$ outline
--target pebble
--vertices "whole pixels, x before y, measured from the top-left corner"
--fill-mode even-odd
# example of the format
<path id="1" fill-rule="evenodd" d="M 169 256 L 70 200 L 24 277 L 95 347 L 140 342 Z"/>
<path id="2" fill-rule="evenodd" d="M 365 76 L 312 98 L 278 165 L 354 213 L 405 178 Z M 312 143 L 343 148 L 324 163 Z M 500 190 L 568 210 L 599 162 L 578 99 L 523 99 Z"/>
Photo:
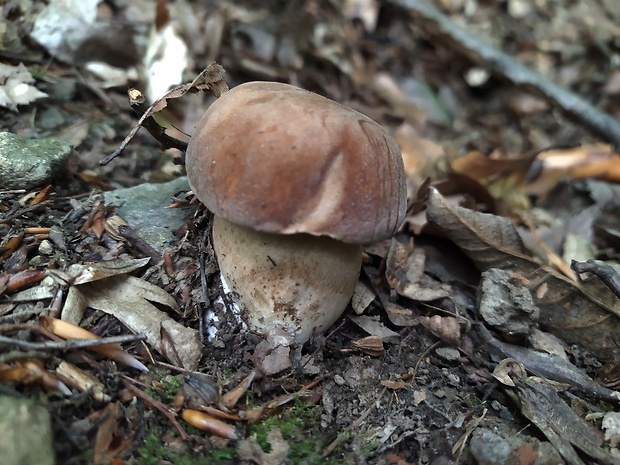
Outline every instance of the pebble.
<path id="1" fill-rule="evenodd" d="M 53 252 L 53 246 L 49 240 L 43 240 L 40 244 L 38 248 L 39 253 L 43 254 L 44 255 L 51 255 Z"/>

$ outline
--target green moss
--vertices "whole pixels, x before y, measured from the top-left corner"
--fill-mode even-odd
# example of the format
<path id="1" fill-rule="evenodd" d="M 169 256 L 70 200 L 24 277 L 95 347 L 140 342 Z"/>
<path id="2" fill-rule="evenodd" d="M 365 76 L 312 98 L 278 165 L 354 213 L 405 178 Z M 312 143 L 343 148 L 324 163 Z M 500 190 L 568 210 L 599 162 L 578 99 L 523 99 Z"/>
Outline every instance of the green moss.
<path id="1" fill-rule="evenodd" d="M 329 457 L 323 458 L 322 453 L 334 437 L 326 438 L 324 434 L 319 428 L 321 412 L 320 406 L 309 404 L 296 400 L 293 406 L 285 409 L 278 414 L 267 418 L 260 423 L 250 426 L 248 432 L 249 436 L 255 436 L 258 443 L 267 454 L 271 451 L 271 446 L 267 440 L 268 432 L 277 427 L 290 448 L 287 463 L 293 465 L 338 465 L 359 463 L 359 456 L 370 457 L 378 444 L 369 440 L 362 441 L 362 450 L 345 452 L 346 446 L 351 440 L 352 436 L 351 432 L 347 431 L 340 433 L 340 446 L 331 453 Z M 153 433 L 145 438 L 143 446 L 138 449 L 140 457 L 135 463 L 139 465 L 157 465 L 163 461 L 171 462 L 177 465 L 207 464 L 218 465 L 228 465 L 237 461 L 238 457 L 235 443 L 228 447 L 216 450 L 212 450 L 203 455 L 196 456 L 194 452 L 191 457 L 176 451 L 170 451 L 166 449 L 157 433 Z M 180 422 L 190 434 L 206 434 L 189 425 L 180 418 Z"/>
<path id="2" fill-rule="evenodd" d="M 208 461 L 204 463 L 215 464 L 225 463 L 234 460 L 237 456 L 237 450 L 233 447 L 227 447 L 222 449 L 210 451 L 207 455 Z"/>
<path id="3" fill-rule="evenodd" d="M 156 433 L 152 433 L 145 438 L 142 446 L 138 450 L 140 457 L 135 461 L 136 465 L 158 465 L 163 461 L 167 461 L 179 465 L 197 465 L 207 463 L 206 458 L 203 454 L 191 457 L 185 454 L 175 451 L 168 450 L 162 443 L 160 438 Z"/>
<path id="4" fill-rule="evenodd" d="M 335 460 L 321 457 L 322 452 L 328 444 L 323 436 L 318 430 L 320 419 L 321 410 L 319 406 L 304 403 L 297 399 L 293 407 L 285 410 L 281 414 L 270 417 L 252 427 L 250 433 L 256 435 L 257 442 L 265 452 L 270 452 L 271 448 L 267 440 L 267 435 L 272 428 L 277 427 L 290 447 L 288 458 L 291 464 L 296 465 L 314 464 L 327 465 L 343 464 L 343 460 Z"/>
<path id="5" fill-rule="evenodd" d="M 173 400 L 181 385 L 180 375 L 175 376 L 165 373 L 160 373 L 158 376 L 157 382 L 153 383 L 153 386 L 145 390 L 146 393 L 163 402 L 169 402 Z"/>

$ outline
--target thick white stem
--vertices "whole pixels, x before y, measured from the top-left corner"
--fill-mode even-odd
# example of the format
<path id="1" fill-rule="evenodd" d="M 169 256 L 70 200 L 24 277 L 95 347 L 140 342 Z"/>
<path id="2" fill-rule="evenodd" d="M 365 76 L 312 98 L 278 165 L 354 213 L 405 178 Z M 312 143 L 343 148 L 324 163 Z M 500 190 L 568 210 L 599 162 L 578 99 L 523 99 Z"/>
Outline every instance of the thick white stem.
<path id="1" fill-rule="evenodd" d="M 346 244 L 327 237 L 318 237 L 305 234 L 281 235 L 260 232 L 236 225 L 216 216 L 213 225 L 213 244 L 222 274 L 241 309 L 241 317 L 251 331 L 258 333 L 269 339 L 284 336 L 298 343 L 306 342 L 314 333 L 319 333 L 331 326 L 344 311 L 352 295 L 357 282 L 361 265 L 361 246 Z"/>

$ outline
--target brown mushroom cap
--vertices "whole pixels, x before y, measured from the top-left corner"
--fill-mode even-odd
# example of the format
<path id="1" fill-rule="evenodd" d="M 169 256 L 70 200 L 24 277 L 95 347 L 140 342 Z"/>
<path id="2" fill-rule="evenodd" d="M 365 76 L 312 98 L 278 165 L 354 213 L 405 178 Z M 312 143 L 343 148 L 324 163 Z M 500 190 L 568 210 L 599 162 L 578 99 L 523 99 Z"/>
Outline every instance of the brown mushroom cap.
<path id="1" fill-rule="evenodd" d="M 395 141 L 373 120 L 351 109 L 318 95 L 290 85 L 270 82 L 249 82 L 241 85 L 225 93 L 213 103 L 199 122 L 186 154 L 186 165 L 190 184 L 195 194 L 211 211 L 233 223 L 265 232 L 286 234 L 303 233 L 328 236 L 349 243 L 369 243 L 390 237 L 404 220 L 406 206 L 406 181 L 401 153 Z"/>

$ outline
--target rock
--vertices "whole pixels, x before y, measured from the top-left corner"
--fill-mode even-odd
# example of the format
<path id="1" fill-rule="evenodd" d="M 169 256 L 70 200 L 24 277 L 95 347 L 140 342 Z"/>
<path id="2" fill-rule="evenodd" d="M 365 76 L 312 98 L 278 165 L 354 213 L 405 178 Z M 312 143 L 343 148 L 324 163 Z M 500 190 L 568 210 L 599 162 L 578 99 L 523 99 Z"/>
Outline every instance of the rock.
<path id="1" fill-rule="evenodd" d="M 0 190 L 17 189 L 23 189 L 27 190 L 50 183 L 65 172 L 68 159 L 72 151 L 71 145 L 67 142 L 54 139 L 30 139 L 8 132 L 0 132 Z"/>
<path id="2" fill-rule="evenodd" d="M 564 463 L 556 449 L 549 442 L 541 442 L 536 439 L 513 435 L 509 437 L 503 437 L 487 428 L 477 428 L 472 435 L 470 443 L 470 450 L 477 463 L 481 465 L 529 464 L 536 465 L 555 465 Z"/>
<path id="3" fill-rule="evenodd" d="M 530 330 L 538 321 L 540 310 L 536 306 L 527 287 L 512 277 L 510 272 L 498 269 L 490 269 L 482 274 L 482 280 L 479 292 L 479 312 L 485 322 L 504 333 L 515 335 L 529 334 Z"/>
<path id="4" fill-rule="evenodd" d="M 29 400 L 15 398 L 7 396 L 0 396 L 0 440 L 0 451 L 2 451 L 2 465 L 51 465 L 55 463 L 52 441 L 51 419 L 46 409 Z"/>
<path id="5" fill-rule="evenodd" d="M 438 347 L 435 352 L 439 357 L 448 362 L 459 362 L 461 356 L 460 352 L 456 349 L 449 347 Z"/>
<path id="6" fill-rule="evenodd" d="M 193 208 L 180 208 L 166 209 L 165 207 L 171 203 L 171 196 L 177 192 L 190 190 L 188 182 L 186 177 L 182 177 L 167 183 L 157 184 L 146 183 L 133 187 L 104 193 L 105 203 L 119 206 L 118 214 L 125 220 L 135 233 L 156 250 L 161 252 L 165 244 L 174 240 L 174 232 L 188 220 Z"/>
<path id="7" fill-rule="evenodd" d="M 263 340 L 256 347 L 253 356 L 254 361 L 256 365 L 262 372 L 265 376 L 271 376 L 290 368 L 292 366 L 290 358 L 290 348 L 286 345 L 280 345 L 278 341 L 270 340 Z"/>

